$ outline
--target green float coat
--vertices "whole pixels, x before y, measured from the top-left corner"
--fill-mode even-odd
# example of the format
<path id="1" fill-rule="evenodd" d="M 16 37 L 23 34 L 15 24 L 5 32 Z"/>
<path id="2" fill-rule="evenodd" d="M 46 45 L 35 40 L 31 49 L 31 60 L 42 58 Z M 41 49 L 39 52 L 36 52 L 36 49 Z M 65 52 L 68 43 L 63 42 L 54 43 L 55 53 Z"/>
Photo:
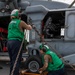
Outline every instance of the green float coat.
<path id="1" fill-rule="evenodd" d="M 17 40 L 22 41 L 24 36 L 24 34 L 20 29 L 19 27 L 21 20 L 17 19 L 11 19 L 13 20 L 9 23 L 8 30 L 8 40 Z"/>
<path id="2" fill-rule="evenodd" d="M 50 55 L 52 59 L 52 60 L 53 61 L 48 63 L 47 71 L 53 71 L 58 70 L 64 66 L 64 64 L 62 64 L 62 61 L 55 53 L 51 51 L 48 51 L 44 54 L 46 55 Z M 44 62 L 44 55 L 42 58 L 43 64 Z M 61 64 L 63 65 L 60 67 L 59 67 Z"/>

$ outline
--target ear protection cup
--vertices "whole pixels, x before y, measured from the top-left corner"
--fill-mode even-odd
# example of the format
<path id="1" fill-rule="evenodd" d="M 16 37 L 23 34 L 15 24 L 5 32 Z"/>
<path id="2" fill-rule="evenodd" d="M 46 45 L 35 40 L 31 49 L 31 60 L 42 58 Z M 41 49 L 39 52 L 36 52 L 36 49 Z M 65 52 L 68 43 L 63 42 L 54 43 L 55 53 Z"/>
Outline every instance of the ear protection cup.
<path id="1" fill-rule="evenodd" d="M 49 47 L 45 44 L 41 44 L 39 47 L 40 50 L 44 50 L 42 51 L 45 52 L 50 51 Z"/>
<path id="2" fill-rule="evenodd" d="M 46 48 L 43 44 L 42 46 L 42 50 L 45 52 L 46 52 Z"/>

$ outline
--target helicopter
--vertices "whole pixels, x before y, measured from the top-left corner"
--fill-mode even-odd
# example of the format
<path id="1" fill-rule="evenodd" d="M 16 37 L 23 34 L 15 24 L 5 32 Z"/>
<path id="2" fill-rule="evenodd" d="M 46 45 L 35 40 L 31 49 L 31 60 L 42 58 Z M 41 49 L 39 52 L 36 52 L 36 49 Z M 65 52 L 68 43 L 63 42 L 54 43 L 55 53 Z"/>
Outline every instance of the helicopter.
<path id="1" fill-rule="evenodd" d="M 42 66 L 40 57 L 39 57 L 40 55 L 39 50 L 38 48 L 40 43 L 46 43 L 44 42 L 48 43 L 49 46 L 52 51 L 57 52 L 57 55 L 58 53 L 60 57 L 65 63 L 70 64 L 66 67 L 70 68 L 68 70 L 68 75 L 75 75 L 74 70 L 71 66 L 75 67 L 74 63 L 75 65 L 75 58 L 74 60 L 75 56 L 75 7 L 73 6 L 71 6 L 75 3 L 74 2 L 70 5 L 65 3 L 58 2 L 49 0 L 12 0 L 14 1 L 10 0 L 0 0 L 0 24 L 1 22 L 0 27 L 0 60 L 3 61 L 3 60 L 10 61 L 10 58 L 6 59 L 7 56 L 8 58 L 8 53 L 6 45 L 7 41 L 7 31 L 8 25 L 10 21 L 10 14 L 13 9 L 20 9 L 22 13 L 21 16 L 22 20 L 23 20 L 27 23 L 33 24 L 36 28 L 38 30 L 32 29 L 27 36 L 28 39 L 27 44 L 25 48 L 27 51 L 28 52 L 24 51 L 23 55 L 23 59 L 26 60 L 22 63 L 21 68 L 28 68 L 29 72 L 33 72 L 36 73 L 38 68 L 40 68 Z M 43 35 L 45 41 L 42 41 L 41 37 L 37 34 L 37 32 L 37 30 L 39 34 Z"/>

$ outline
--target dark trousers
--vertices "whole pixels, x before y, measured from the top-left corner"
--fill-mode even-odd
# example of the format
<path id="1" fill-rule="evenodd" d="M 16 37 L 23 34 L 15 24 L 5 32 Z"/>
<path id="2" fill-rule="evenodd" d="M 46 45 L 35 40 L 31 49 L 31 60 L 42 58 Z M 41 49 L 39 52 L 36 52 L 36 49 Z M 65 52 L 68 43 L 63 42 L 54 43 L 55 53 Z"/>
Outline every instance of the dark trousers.
<path id="1" fill-rule="evenodd" d="M 48 75 L 64 75 L 65 73 L 65 72 L 64 68 L 59 69 L 61 70 L 52 71 L 48 72 Z"/>
<path id="2" fill-rule="evenodd" d="M 15 40 L 9 40 L 7 43 L 8 51 L 10 59 L 10 75 L 11 75 L 11 74 L 14 64 L 15 61 L 20 47 L 21 43 L 21 41 Z M 21 52 L 18 58 L 18 59 L 15 69 L 13 73 L 13 75 L 19 75 L 19 70 L 22 56 L 22 49 Z"/>

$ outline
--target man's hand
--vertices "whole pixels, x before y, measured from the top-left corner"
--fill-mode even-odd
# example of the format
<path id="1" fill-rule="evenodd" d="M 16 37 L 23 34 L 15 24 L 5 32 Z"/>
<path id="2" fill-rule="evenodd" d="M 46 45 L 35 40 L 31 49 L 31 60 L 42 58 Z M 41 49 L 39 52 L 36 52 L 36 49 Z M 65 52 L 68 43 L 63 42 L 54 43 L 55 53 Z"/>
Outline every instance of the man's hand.
<path id="1" fill-rule="evenodd" d="M 41 67 L 39 70 L 40 75 L 42 72 L 43 72 Z"/>
<path id="2" fill-rule="evenodd" d="M 29 24 L 28 27 L 31 31 L 32 27 L 31 24 L 30 26 Z"/>
<path id="3" fill-rule="evenodd" d="M 27 24 L 23 21 L 21 21 L 20 26 L 21 31 L 23 29 L 31 30 L 32 28 L 32 26 Z"/>
<path id="4" fill-rule="evenodd" d="M 39 71 L 42 71 L 42 68 L 40 68 Z"/>
<path id="5" fill-rule="evenodd" d="M 42 72 L 43 71 L 39 71 L 40 75 Z"/>

